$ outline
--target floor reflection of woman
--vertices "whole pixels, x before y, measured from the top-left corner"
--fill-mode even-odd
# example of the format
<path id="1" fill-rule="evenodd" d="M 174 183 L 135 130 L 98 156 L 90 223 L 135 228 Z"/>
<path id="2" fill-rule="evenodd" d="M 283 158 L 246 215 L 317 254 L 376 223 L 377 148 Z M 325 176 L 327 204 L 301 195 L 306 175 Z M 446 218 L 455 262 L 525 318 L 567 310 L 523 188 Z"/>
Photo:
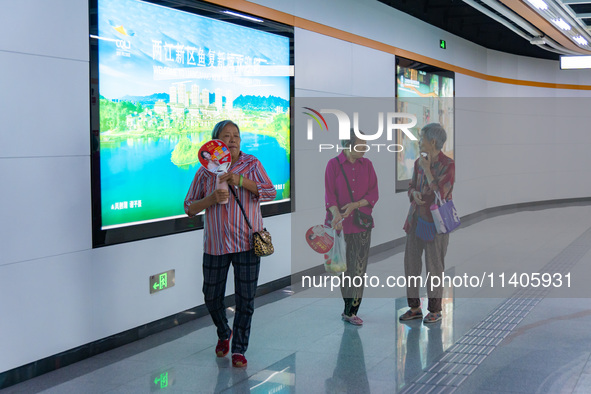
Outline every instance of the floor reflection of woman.
<path id="1" fill-rule="evenodd" d="M 402 387 L 407 387 L 413 382 L 417 380 L 423 370 L 423 360 L 425 363 L 425 370 L 427 370 L 439 360 L 443 353 L 442 334 L 442 330 L 440 325 L 423 326 L 412 322 L 407 324 L 410 329 L 406 334 L 406 347 L 404 356 L 401 360 L 402 364 L 398 367 L 403 369 L 403 374 L 404 378 Z M 421 354 L 421 349 L 423 349 L 426 341 L 426 359 Z"/>
<path id="2" fill-rule="evenodd" d="M 325 387 L 327 393 L 370 393 L 370 388 L 366 368 L 362 341 L 357 330 L 350 326 L 345 326 L 341 341 L 336 365 L 332 377 L 326 380 Z"/>

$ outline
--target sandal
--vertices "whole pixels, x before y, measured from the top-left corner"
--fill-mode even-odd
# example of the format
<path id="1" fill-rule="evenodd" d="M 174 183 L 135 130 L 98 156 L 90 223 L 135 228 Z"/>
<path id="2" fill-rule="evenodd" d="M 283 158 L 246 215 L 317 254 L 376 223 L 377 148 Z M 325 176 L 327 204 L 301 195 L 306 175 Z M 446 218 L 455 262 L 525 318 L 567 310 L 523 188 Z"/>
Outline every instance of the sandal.
<path id="1" fill-rule="evenodd" d="M 422 319 L 423 317 L 422 310 L 417 310 L 419 311 L 414 312 L 410 309 L 398 318 L 401 321 L 405 321 L 417 319 Z"/>
<path id="2" fill-rule="evenodd" d="M 357 316 L 356 315 L 348 316 L 343 313 L 342 316 L 342 320 L 356 326 L 360 326 L 363 325 L 363 320 Z"/>
<path id="3" fill-rule="evenodd" d="M 423 323 L 429 324 L 430 323 L 434 323 L 439 321 L 442 319 L 442 315 L 441 312 L 437 312 L 439 313 L 428 313 L 423 320 Z"/>

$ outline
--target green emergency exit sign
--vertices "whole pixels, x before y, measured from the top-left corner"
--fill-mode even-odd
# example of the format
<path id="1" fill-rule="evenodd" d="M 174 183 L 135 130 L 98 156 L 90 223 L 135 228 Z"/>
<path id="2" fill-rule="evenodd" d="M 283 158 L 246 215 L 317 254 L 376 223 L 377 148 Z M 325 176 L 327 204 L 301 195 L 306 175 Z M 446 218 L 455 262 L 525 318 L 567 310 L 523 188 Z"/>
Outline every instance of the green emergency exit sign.
<path id="1" fill-rule="evenodd" d="M 156 275 L 151 275 L 149 279 L 150 287 L 150 294 L 175 286 L 175 270 L 173 269 Z"/>
<path id="2" fill-rule="evenodd" d="M 150 385 L 151 387 L 150 392 L 154 393 L 155 392 L 165 391 L 169 391 L 175 383 L 175 373 L 174 368 L 170 368 L 165 371 L 160 371 L 150 375 Z"/>
<path id="3" fill-rule="evenodd" d="M 442 49 L 446 49 L 446 41 L 444 40 L 440 40 L 440 48 Z"/>
<path id="4" fill-rule="evenodd" d="M 162 389 L 168 387 L 168 372 L 160 374 L 158 377 L 157 376 L 154 380 L 154 383 L 155 387 Z"/>

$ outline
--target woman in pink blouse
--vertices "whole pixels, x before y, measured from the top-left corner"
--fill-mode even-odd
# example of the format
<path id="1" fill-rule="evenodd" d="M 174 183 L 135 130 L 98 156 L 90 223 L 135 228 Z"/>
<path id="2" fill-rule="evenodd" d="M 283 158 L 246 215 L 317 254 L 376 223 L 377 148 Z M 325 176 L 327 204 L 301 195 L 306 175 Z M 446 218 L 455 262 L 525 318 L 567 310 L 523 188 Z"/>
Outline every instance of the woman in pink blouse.
<path id="1" fill-rule="evenodd" d="M 341 316 L 343 320 L 354 325 L 360 326 L 364 323 L 357 315 L 362 298 L 364 288 L 362 278 L 366 272 L 373 224 L 368 228 L 359 226 L 354 219 L 356 209 L 371 216 L 372 210 L 379 198 L 377 176 L 370 160 L 363 157 L 366 149 L 365 141 L 357 137 L 351 129 L 351 139 L 340 141 L 344 149 L 339 155 L 328 162 L 325 173 L 325 205 L 327 210 L 326 223 L 336 230 L 344 232 L 346 244 L 346 253 L 347 269 L 342 282 L 341 291 L 344 301 L 344 310 Z M 355 287 L 355 283 L 362 284 Z"/>

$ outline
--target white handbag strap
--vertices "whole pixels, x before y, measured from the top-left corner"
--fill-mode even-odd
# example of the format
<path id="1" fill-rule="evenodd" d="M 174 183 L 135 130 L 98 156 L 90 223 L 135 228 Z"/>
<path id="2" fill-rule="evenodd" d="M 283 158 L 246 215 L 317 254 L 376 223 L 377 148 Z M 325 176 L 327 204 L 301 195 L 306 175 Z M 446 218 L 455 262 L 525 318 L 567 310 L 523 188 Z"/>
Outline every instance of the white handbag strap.
<path id="1" fill-rule="evenodd" d="M 439 206 L 442 206 L 444 203 L 438 191 L 434 191 L 436 197 L 436 201 L 437 201 Z"/>

